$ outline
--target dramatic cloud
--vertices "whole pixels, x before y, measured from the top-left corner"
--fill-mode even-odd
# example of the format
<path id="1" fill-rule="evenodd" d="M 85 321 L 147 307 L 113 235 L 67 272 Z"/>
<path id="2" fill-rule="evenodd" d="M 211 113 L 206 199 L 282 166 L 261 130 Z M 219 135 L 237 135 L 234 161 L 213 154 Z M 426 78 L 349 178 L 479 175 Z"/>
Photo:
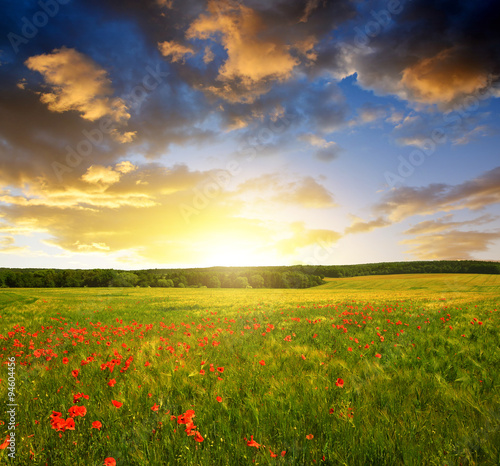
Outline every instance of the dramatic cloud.
<path id="1" fill-rule="evenodd" d="M 414 65 L 404 69 L 402 76 L 401 83 L 413 100 L 420 103 L 431 104 L 439 104 L 446 106 L 452 102 L 459 96 L 464 96 L 476 93 L 482 89 L 486 88 L 492 81 L 493 76 L 477 62 L 473 56 L 468 57 L 457 47 L 442 50 L 432 57 L 422 59 Z"/>
<path id="2" fill-rule="evenodd" d="M 483 2 L 418 0 L 414 1 L 379 3 L 380 8 L 374 8 L 371 2 L 365 6 L 360 4 L 360 21 L 351 38 L 336 49 L 325 50 L 318 56 L 318 66 L 331 70 L 334 75 L 341 77 L 357 73 L 358 81 L 364 88 L 373 90 L 380 94 L 392 94 L 410 102 L 430 105 L 435 104 L 444 110 L 451 108 L 466 97 L 482 91 L 497 81 L 500 74 L 500 65 L 496 58 L 500 37 L 494 18 L 498 17 L 500 7 L 497 2 L 487 1 Z M 327 56 L 336 56 L 336 61 L 328 63 Z"/>
<path id="3" fill-rule="evenodd" d="M 470 181 L 454 186 L 443 184 L 432 184 L 426 187 L 419 188 L 411 187 L 402 187 L 395 189 L 387 194 L 382 202 L 376 206 L 376 211 L 388 216 L 391 221 L 397 222 L 414 215 L 429 215 L 440 211 L 445 212 L 467 208 L 473 210 L 481 209 L 489 205 L 500 203 L 500 166 Z"/>
<path id="4" fill-rule="evenodd" d="M 50 88 L 50 92 L 40 92 L 40 101 L 45 103 L 51 111 L 61 113 L 69 111 L 78 111 L 84 119 L 92 121 L 108 116 L 114 121 L 123 124 L 130 118 L 127 106 L 123 99 L 111 97 L 113 93 L 112 84 L 107 75 L 106 71 L 100 67 L 87 57 L 74 49 L 63 48 L 54 50 L 51 54 L 44 54 L 31 57 L 25 62 L 29 69 L 41 73 L 44 77 L 46 83 Z M 129 142 L 134 134 L 129 132 L 121 142 Z"/>
<path id="5" fill-rule="evenodd" d="M 253 200 L 247 196 L 258 188 L 257 180 L 249 181 L 244 190 L 247 200 L 238 200 L 231 192 L 216 184 L 217 172 L 196 172 L 180 165 L 166 169 L 153 164 L 139 168 L 127 161 L 111 166 L 92 165 L 84 175 L 80 183 L 61 190 L 49 190 L 43 185 L 27 194 L 0 196 L 3 206 L 0 210 L 5 222 L 4 234 L 9 233 L 9 225 L 22 225 L 29 222 L 31 229 L 48 233 L 51 238 L 46 243 L 72 253 L 88 252 L 106 254 L 121 253 L 137 261 L 141 258 L 151 261 L 181 262 L 195 264 L 209 257 L 217 261 L 215 254 L 241 255 L 243 250 L 249 252 L 247 260 L 263 259 L 262 250 L 270 257 L 278 257 L 319 241 L 327 243 L 338 239 L 339 235 L 331 231 L 300 228 L 286 223 L 266 222 L 245 216 L 246 205 Z M 271 190 L 273 202 L 294 206 L 299 205 L 306 209 L 329 207 L 333 205 L 330 193 L 313 179 L 305 178 L 285 184 L 276 180 Z M 280 239 L 289 232 L 286 241 Z M 189 252 L 185 249 L 190 244 Z"/>
<path id="6" fill-rule="evenodd" d="M 417 235 L 413 238 L 402 241 L 399 243 L 412 246 L 407 252 L 420 259 L 434 260 L 439 259 L 473 259 L 473 253 L 487 251 L 492 244 L 500 238 L 500 230 L 486 231 L 464 231 L 460 229 L 471 226 L 476 227 L 494 222 L 497 218 L 490 215 L 484 215 L 474 219 L 463 221 L 451 221 L 453 215 L 449 214 L 441 218 L 418 223 L 403 233 L 409 235 Z"/>
<path id="7" fill-rule="evenodd" d="M 134 266 L 230 263 L 280 264 L 307 260 L 314 248 L 339 242 L 334 261 L 402 260 L 402 249 L 397 245 L 403 233 L 415 257 L 465 257 L 498 255 L 500 169 L 498 165 L 500 89 L 498 2 L 454 0 L 359 1 L 347 0 L 88 0 L 67 3 L 35 37 L 13 44 L 11 35 L 0 36 L 0 247 L 4 263 L 37 266 L 72 260 L 71 266 L 91 267 L 123 263 Z M 22 34 L 38 6 L 37 0 L 13 2 L 0 18 L 0 30 Z M 411 178 L 401 175 L 397 188 L 386 191 L 389 170 L 399 173 L 401 158 L 414 165 Z M 412 162 L 415 150 L 400 146 L 414 146 L 425 153 L 425 163 Z M 383 243 L 377 251 L 368 246 L 374 238 Z M 222 172 L 230 173 L 227 183 L 220 181 Z M 349 212 L 363 212 L 363 218 L 349 216 Z M 471 211 L 485 210 L 472 219 Z M 455 219 L 444 214 L 459 211 Z M 334 260 L 322 254 L 322 262 Z"/>
<path id="8" fill-rule="evenodd" d="M 291 55 L 287 44 L 280 42 L 278 38 L 262 39 L 257 35 L 263 29 L 263 23 L 256 12 L 242 4 L 212 0 L 208 5 L 208 14 L 204 14 L 191 24 L 186 34 L 187 39 L 206 39 L 219 37 L 228 57 L 219 70 L 218 80 L 224 82 L 240 82 L 242 86 L 248 89 L 248 93 L 244 100 L 250 101 L 263 92 L 267 89 L 261 85 L 268 80 L 284 80 L 290 78 L 293 68 L 300 62 Z M 233 95 L 233 99 L 237 101 L 237 97 Z"/>
<path id="9" fill-rule="evenodd" d="M 407 252 L 422 260 L 441 260 L 445 259 L 450 260 L 469 260 L 474 258 L 473 253 L 487 251 L 490 246 L 500 238 L 500 231 L 491 232 L 465 231 L 451 230 L 445 233 L 419 236 L 415 238 L 402 241 L 401 243 L 412 246 Z"/>
<path id="10" fill-rule="evenodd" d="M 190 55 L 194 54 L 194 50 L 190 46 L 186 46 L 176 42 L 172 41 L 165 41 L 158 44 L 159 49 L 163 56 L 169 57 L 172 62 L 182 61 L 186 55 Z"/>

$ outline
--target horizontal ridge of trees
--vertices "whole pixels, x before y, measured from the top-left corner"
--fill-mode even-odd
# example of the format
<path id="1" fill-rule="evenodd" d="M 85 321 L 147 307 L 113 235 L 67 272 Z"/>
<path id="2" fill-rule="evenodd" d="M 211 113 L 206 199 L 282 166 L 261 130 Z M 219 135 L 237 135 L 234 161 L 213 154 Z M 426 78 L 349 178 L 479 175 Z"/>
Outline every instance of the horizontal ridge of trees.
<path id="1" fill-rule="evenodd" d="M 434 273 L 463 273 L 500 274 L 500 263 L 491 261 L 415 261 L 413 262 L 392 262 L 335 266 L 331 265 L 310 266 L 306 265 L 254 267 L 219 267 L 184 269 L 156 269 L 129 271 L 109 269 L 28 269 L 0 268 L 0 287 L 17 288 L 70 287 L 181 287 L 234 288 L 307 288 L 322 284 L 325 277 L 337 278 L 370 275 Z"/>

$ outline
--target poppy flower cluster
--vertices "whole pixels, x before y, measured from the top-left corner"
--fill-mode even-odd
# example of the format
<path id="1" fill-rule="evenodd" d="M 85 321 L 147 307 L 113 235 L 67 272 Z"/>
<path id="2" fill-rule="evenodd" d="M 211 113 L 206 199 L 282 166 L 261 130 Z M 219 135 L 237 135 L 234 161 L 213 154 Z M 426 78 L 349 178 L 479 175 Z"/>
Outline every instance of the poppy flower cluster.
<path id="1" fill-rule="evenodd" d="M 194 436 L 194 441 L 202 443 L 204 439 L 199 431 L 194 430 L 197 426 L 194 425 L 193 419 L 195 416 L 195 411 L 190 409 L 184 413 L 178 416 L 172 416 L 171 419 L 173 420 L 177 419 L 177 424 L 181 425 L 185 425 L 186 427 L 185 431 L 188 436 Z"/>
<path id="2" fill-rule="evenodd" d="M 70 415 L 70 416 L 74 418 L 78 416 L 83 417 L 86 415 L 87 411 L 86 407 L 84 406 L 78 406 L 77 405 L 70 407 L 68 411 Z"/>
<path id="3" fill-rule="evenodd" d="M 68 418 L 66 419 L 62 418 L 62 413 L 54 411 L 50 417 L 51 428 L 59 432 L 64 432 L 67 430 L 75 430 L 75 423 L 73 417 Z"/>
<path id="4" fill-rule="evenodd" d="M 89 400 L 89 395 L 86 395 L 82 393 L 78 393 L 73 395 L 73 401 L 75 405 L 79 400 L 83 398 L 87 400 Z"/>

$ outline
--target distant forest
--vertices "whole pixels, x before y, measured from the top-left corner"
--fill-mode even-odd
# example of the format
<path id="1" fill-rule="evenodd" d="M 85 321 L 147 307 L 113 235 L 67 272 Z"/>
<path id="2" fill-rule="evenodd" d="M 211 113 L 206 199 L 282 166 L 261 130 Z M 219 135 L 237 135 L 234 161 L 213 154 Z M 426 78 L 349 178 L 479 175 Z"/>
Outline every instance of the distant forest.
<path id="1" fill-rule="evenodd" d="M 308 288 L 322 284 L 325 277 L 335 278 L 374 275 L 426 273 L 459 273 L 500 274 L 500 262 L 478 261 L 417 261 L 415 262 L 393 262 L 335 266 L 309 266 L 305 265 L 254 267 L 221 267 L 182 269 L 156 269 L 128 271 L 109 269 L 94 269 L 88 270 L 76 269 L 28 269 L 0 268 L 0 287 L 7 288 L 104 287 L 167 287 L 248 288 Z"/>

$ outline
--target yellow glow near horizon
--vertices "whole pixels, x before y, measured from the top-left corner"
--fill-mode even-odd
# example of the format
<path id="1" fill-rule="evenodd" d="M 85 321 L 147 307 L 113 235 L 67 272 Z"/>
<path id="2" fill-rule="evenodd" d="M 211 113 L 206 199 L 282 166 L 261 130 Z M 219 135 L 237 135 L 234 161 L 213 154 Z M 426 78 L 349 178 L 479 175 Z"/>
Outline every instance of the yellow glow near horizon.
<path id="1" fill-rule="evenodd" d="M 262 253 L 258 254 L 258 245 L 249 241 L 230 241 L 225 242 L 220 241 L 215 244 L 211 245 L 203 259 L 204 266 L 254 266 L 266 264 L 273 265 L 269 260 L 269 255 Z"/>
<path id="2" fill-rule="evenodd" d="M 230 244 L 225 246 L 219 246 L 211 250 L 204 259 L 205 266 L 244 266 L 253 265 L 255 262 L 255 257 L 250 250 L 241 247 L 237 245 L 232 245 Z"/>

